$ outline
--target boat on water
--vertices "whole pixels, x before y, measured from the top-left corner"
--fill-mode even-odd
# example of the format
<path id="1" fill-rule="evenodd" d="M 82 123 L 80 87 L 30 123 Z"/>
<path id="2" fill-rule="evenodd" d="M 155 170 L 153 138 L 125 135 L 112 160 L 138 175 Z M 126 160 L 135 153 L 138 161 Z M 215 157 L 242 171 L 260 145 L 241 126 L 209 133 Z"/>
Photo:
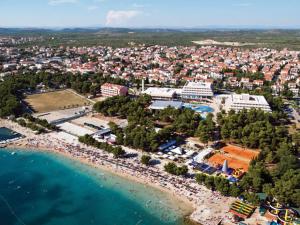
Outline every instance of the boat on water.
<path id="1" fill-rule="evenodd" d="M 16 155 L 16 152 L 12 152 L 11 155 Z"/>

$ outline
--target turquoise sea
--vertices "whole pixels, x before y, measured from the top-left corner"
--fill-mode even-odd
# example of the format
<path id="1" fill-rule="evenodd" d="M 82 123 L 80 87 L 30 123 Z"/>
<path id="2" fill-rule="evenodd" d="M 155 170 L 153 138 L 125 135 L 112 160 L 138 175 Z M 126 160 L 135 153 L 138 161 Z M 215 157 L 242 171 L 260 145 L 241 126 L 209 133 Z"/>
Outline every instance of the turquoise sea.
<path id="1" fill-rule="evenodd" d="M 170 224 L 179 225 L 183 224 L 183 213 L 172 197 L 160 191 L 138 183 L 133 182 L 101 170 L 95 169 L 59 155 L 34 151 L 15 151 L 17 154 L 11 154 L 12 150 L 4 149 L 0 149 L 0 225 L 120 225 L 172 225 Z"/>

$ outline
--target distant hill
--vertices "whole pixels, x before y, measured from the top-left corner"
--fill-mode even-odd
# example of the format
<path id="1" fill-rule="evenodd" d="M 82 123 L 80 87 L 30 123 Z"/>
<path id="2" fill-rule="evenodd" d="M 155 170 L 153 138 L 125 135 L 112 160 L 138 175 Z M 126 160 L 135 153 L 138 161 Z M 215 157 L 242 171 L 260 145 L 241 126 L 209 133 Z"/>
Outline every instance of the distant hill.
<path id="1" fill-rule="evenodd" d="M 155 28 L 112 28 L 108 27 L 98 28 L 49 28 L 1 28 L 0 26 L 0 34 L 18 34 L 31 33 L 33 34 L 38 33 L 36 34 L 45 33 L 118 33 L 139 32 L 147 32 L 151 33 L 156 32 L 181 32 L 181 30 L 177 29 Z"/>
<path id="2" fill-rule="evenodd" d="M 0 35 L 18 35 L 39 34 L 44 34 L 53 32 L 55 31 L 51 29 L 33 28 L 1 28 L 0 26 Z"/>
<path id="3" fill-rule="evenodd" d="M 217 33 L 221 32 L 228 33 L 233 33 L 237 32 L 248 33 L 256 32 L 261 33 L 275 33 L 277 34 L 289 32 L 300 32 L 300 30 L 278 29 L 250 29 L 228 28 L 173 28 L 175 29 L 169 28 L 122 28 L 102 27 L 80 28 L 82 27 L 74 28 L 0 28 L 0 35 L 13 35 L 24 34 L 22 35 L 29 34 L 33 35 L 36 34 L 40 35 L 43 34 L 48 34 L 55 33 L 53 34 L 66 33 L 93 33 L 98 34 L 121 33 L 183 33 Z"/>
<path id="4" fill-rule="evenodd" d="M 253 48 L 260 47 L 265 47 L 279 49 L 286 48 L 296 50 L 300 50 L 300 29 L 280 30 L 282 29 L 258 29 L 216 28 L 212 29 L 206 28 L 178 28 L 174 29 L 164 28 L 121 28 L 101 27 L 80 28 L 0 28 L 0 36 L 44 36 L 42 41 L 31 42 L 26 45 L 42 45 L 59 46 L 63 45 L 74 46 L 96 46 L 98 45 L 116 47 L 125 47 L 142 44 L 151 45 L 178 46 L 195 46 L 197 42 L 199 46 L 205 44 L 205 40 L 213 40 L 212 45 L 218 43 L 242 43 L 236 47 L 249 47 Z"/>

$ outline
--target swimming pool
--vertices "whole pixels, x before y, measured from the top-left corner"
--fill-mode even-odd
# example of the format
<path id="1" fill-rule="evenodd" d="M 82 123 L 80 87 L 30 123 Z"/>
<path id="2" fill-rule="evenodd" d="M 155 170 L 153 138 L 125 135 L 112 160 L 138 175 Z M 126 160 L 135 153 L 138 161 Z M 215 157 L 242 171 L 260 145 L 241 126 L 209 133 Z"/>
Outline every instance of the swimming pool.
<path id="1" fill-rule="evenodd" d="M 194 110 L 195 112 L 202 113 L 210 113 L 214 111 L 213 108 L 210 107 L 210 106 L 195 104 L 184 103 L 186 104 L 182 105 L 186 108 L 188 108 Z"/>
<path id="2" fill-rule="evenodd" d="M 0 127 L 0 143 L 3 142 L 17 138 L 21 137 L 21 135 L 20 134 L 13 131 L 5 127 Z"/>

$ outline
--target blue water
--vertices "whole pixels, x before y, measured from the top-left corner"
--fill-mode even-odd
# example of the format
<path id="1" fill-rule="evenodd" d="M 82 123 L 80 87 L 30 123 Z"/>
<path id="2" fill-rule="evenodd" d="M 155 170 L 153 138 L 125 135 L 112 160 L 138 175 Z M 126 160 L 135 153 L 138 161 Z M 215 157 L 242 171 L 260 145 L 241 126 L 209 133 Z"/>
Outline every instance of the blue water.
<path id="1" fill-rule="evenodd" d="M 16 138 L 21 136 L 20 134 L 16 133 L 15 133 L 11 130 L 7 128 L 3 127 L 0 127 L 0 142 L 3 141 L 4 141 Z"/>
<path id="2" fill-rule="evenodd" d="M 183 107 L 191 109 L 199 113 L 209 113 L 214 111 L 213 108 L 209 107 L 209 106 L 194 104 L 189 104 L 187 103 L 183 105 L 185 106 Z"/>
<path id="3" fill-rule="evenodd" d="M 16 154 L 11 154 L 12 150 L 2 149 L 0 152 L 0 225 L 47 225 L 133 225 L 137 224 L 152 225 L 177 225 L 182 224 L 183 215 L 176 204 L 172 201 L 171 197 L 157 190 L 144 185 L 132 182 L 106 172 L 91 168 L 78 162 L 52 154 L 32 151 L 16 151 Z"/>

